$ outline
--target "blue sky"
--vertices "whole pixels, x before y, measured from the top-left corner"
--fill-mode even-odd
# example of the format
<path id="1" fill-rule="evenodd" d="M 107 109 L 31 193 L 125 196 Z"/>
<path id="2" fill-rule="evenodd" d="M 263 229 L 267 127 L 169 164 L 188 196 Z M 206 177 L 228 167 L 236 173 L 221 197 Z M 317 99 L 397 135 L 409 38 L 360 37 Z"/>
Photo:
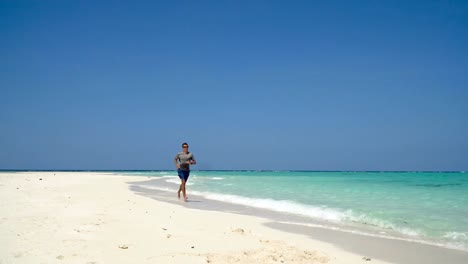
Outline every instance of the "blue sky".
<path id="1" fill-rule="evenodd" d="M 199 162 L 196 169 L 347 170 L 468 170 L 468 1 L 151 1 L 119 3 L 112 1 L 0 1 L 0 169 L 173 169 L 172 161 L 182 142 L 187 141 Z"/>

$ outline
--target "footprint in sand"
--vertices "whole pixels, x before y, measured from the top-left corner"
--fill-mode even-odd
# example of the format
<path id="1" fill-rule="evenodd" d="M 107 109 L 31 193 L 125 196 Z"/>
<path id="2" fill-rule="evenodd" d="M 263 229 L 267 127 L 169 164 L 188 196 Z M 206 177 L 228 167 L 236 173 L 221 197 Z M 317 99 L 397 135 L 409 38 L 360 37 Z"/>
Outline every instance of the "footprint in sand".
<path id="1" fill-rule="evenodd" d="M 235 233 L 244 234 L 245 233 L 244 229 L 240 228 L 238 228 L 231 231 Z"/>

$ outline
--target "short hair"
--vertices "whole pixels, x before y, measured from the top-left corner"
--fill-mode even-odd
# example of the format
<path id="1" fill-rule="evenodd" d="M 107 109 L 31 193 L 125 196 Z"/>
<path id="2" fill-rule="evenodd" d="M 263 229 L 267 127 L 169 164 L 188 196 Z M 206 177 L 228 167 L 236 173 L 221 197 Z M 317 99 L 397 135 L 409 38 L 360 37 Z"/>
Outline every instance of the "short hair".
<path id="1" fill-rule="evenodd" d="M 182 142 L 182 147 L 185 145 L 189 146 L 188 145 L 188 143 L 184 142 L 183 144 Z"/>

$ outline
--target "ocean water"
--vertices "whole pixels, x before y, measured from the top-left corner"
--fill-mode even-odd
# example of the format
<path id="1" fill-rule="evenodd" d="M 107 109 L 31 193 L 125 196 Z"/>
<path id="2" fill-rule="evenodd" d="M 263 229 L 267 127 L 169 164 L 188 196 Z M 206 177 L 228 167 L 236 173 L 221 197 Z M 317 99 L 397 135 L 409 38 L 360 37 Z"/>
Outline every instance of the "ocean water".
<path id="1" fill-rule="evenodd" d="M 415 241 L 468 251 L 468 173 L 464 172 L 312 172 L 290 171 L 192 171 L 187 186 L 188 194 L 194 194 L 210 199 L 264 209 L 291 215 L 301 216 L 302 221 L 294 224 L 314 225 L 318 223 L 322 226 L 371 235 Z M 159 178 L 169 185 L 160 190 L 176 192 L 180 183 L 175 171 L 160 171 L 156 172 L 129 172 L 125 174 L 141 175 Z"/>

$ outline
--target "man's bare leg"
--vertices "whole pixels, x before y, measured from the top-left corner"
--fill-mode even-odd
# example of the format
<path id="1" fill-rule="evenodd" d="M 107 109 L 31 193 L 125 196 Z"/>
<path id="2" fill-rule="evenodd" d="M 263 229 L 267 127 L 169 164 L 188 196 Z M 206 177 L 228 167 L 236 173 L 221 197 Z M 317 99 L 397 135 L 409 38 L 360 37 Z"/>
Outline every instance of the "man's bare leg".
<path id="1" fill-rule="evenodd" d="M 187 201 L 188 198 L 186 194 L 186 182 L 187 181 L 183 180 L 183 184 L 181 185 L 183 196 L 185 201 Z"/>
<path id="2" fill-rule="evenodd" d="M 181 193 L 183 186 L 182 188 L 183 184 L 185 187 L 185 181 L 183 180 L 181 180 L 181 184 L 177 193 L 178 195 L 178 199 L 180 199 L 180 191 Z"/>

